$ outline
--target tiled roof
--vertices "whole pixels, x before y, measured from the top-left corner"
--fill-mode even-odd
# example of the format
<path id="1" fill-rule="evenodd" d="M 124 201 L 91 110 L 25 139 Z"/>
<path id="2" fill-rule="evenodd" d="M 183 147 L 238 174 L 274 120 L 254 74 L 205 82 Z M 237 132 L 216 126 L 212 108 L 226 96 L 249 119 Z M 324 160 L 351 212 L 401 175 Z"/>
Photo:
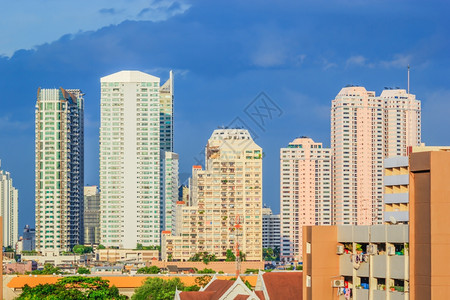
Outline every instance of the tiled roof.
<path id="1" fill-rule="evenodd" d="M 303 284 L 302 280 L 303 272 L 270 272 L 263 275 L 264 282 L 269 296 L 271 300 L 287 300 L 302 299 L 302 294 Z"/>
<path id="2" fill-rule="evenodd" d="M 249 295 L 244 295 L 240 294 L 238 295 L 233 299 L 236 300 L 245 300 L 249 298 Z"/>
<path id="3" fill-rule="evenodd" d="M 217 279 L 217 280 L 212 281 L 205 290 L 206 291 L 211 291 L 216 292 L 212 295 L 211 300 L 216 300 L 220 298 L 234 283 L 236 281 L 226 280 L 221 280 Z"/>
<path id="4" fill-rule="evenodd" d="M 256 296 L 261 300 L 265 300 L 264 292 L 262 291 L 255 291 Z"/>
<path id="5" fill-rule="evenodd" d="M 210 292 L 202 291 L 204 292 L 194 291 L 184 291 L 186 292 L 181 292 L 179 295 L 181 300 L 210 300 L 212 296 L 213 296 L 215 292 Z"/>

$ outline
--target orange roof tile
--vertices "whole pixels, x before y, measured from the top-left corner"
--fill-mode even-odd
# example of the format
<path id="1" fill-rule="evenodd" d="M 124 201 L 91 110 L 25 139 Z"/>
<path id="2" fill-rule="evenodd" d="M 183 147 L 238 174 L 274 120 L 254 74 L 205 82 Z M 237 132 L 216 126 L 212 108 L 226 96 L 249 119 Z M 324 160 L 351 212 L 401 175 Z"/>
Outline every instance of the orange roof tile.
<path id="1" fill-rule="evenodd" d="M 264 292 L 262 291 L 255 291 L 256 296 L 261 300 L 265 300 Z"/>
<path id="2" fill-rule="evenodd" d="M 235 282 L 235 281 L 221 279 L 217 279 L 217 280 L 212 281 L 209 285 L 205 290 L 206 291 L 213 291 L 216 292 L 212 295 L 211 300 L 216 300 L 220 298 Z"/>
<path id="3" fill-rule="evenodd" d="M 212 296 L 213 296 L 215 292 L 211 292 L 201 291 L 203 292 L 197 291 L 189 291 L 187 292 L 181 292 L 180 295 L 180 299 L 183 300 L 210 300 Z"/>
<path id="4" fill-rule="evenodd" d="M 238 295 L 233 299 L 236 300 L 245 300 L 249 298 L 249 295 L 244 295 L 240 294 Z"/>
<path id="5" fill-rule="evenodd" d="M 269 296 L 271 300 L 302 299 L 302 294 L 303 284 L 302 280 L 303 274 L 302 272 L 272 272 L 263 274 L 263 279 Z"/>

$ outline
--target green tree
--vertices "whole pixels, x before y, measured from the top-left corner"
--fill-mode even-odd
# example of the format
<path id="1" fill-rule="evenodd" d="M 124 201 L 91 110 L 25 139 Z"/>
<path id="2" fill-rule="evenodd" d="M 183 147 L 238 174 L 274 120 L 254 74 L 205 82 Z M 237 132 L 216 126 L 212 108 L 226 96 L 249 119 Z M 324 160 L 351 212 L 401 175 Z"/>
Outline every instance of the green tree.
<path id="1" fill-rule="evenodd" d="M 208 275 L 206 275 L 202 276 L 196 277 L 195 282 L 198 286 L 205 287 L 212 279 L 212 277 Z"/>
<path id="2" fill-rule="evenodd" d="M 77 271 L 78 274 L 91 274 L 91 273 L 90 269 L 83 267 L 79 267 Z"/>
<path id="3" fill-rule="evenodd" d="M 152 266 L 150 267 L 146 267 L 140 268 L 137 270 L 137 274 L 158 274 L 160 272 L 160 268 L 159 268 L 156 266 Z"/>
<path id="4" fill-rule="evenodd" d="M 31 272 L 31 274 L 36 275 L 47 275 L 56 274 L 60 274 L 62 273 L 60 269 L 57 267 L 52 266 L 54 265 L 49 264 L 45 264 L 43 270 L 35 270 Z"/>
<path id="5" fill-rule="evenodd" d="M 201 261 L 205 264 L 207 264 L 212 261 L 217 261 L 215 254 L 210 254 L 207 252 L 200 252 L 193 255 L 193 256 L 188 259 L 188 261 L 192 261 L 196 262 Z"/>
<path id="6" fill-rule="evenodd" d="M 80 245 L 75 245 L 72 250 L 75 253 L 81 255 L 87 253 L 89 253 L 93 252 L 93 248 L 88 246 Z"/>
<path id="7" fill-rule="evenodd" d="M 35 300 L 42 299 L 46 300 L 69 299 L 92 299 L 105 300 L 109 299 L 120 300 L 128 299 L 128 297 L 120 295 L 118 290 L 115 286 L 111 287 L 109 285 L 109 281 L 103 280 L 99 277 L 92 277 L 72 276 L 70 277 L 65 277 L 60 279 L 54 284 L 39 285 L 35 287 L 31 288 L 27 285 L 24 286 L 22 295 L 15 299 L 22 300 Z"/>
<path id="8" fill-rule="evenodd" d="M 100 244 L 97 246 L 97 249 L 106 249 L 106 247 L 104 245 Z"/>
<path id="9" fill-rule="evenodd" d="M 177 278 L 166 280 L 162 279 L 158 277 L 149 277 L 142 286 L 136 289 L 134 294 L 132 297 L 133 300 L 149 300 L 147 299 L 156 300 L 170 300 L 174 299 L 176 290 L 184 290 L 191 287 L 185 287 L 183 283 Z"/>
<path id="10" fill-rule="evenodd" d="M 214 274 L 217 272 L 212 269 L 205 268 L 202 270 L 197 271 L 198 274 Z"/>
<path id="11" fill-rule="evenodd" d="M 235 261 L 236 259 L 236 257 L 234 253 L 231 249 L 227 249 L 226 254 L 226 260 L 224 261 Z"/>

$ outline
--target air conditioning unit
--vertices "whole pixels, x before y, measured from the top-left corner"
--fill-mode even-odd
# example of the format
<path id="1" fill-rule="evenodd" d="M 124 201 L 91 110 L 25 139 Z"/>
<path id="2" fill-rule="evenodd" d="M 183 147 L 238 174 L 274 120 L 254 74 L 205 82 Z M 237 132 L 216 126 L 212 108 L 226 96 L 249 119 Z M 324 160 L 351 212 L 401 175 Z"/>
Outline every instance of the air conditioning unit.
<path id="1" fill-rule="evenodd" d="M 336 253 L 339 255 L 343 254 L 344 252 L 344 246 L 339 244 L 337 245 L 337 249 Z"/>
<path id="2" fill-rule="evenodd" d="M 345 285 L 344 280 L 333 280 L 333 287 L 338 288 L 344 287 Z"/>
<path id="3" fill-rule="evenodd" d="M 387 254 L 390 256 L 396 255 L 395 254 L 395 247 L 393 246 L 388 246 L 387 250 Z"/>

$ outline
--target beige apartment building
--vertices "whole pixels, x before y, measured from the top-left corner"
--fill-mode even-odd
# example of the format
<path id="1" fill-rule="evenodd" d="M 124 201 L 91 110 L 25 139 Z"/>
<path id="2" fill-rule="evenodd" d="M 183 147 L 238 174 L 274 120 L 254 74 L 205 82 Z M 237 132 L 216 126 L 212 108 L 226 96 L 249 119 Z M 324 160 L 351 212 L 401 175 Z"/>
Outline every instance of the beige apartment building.
<path id="1" fill-rule="evenodd" d="M 176 235 L 168 231 L 164 231 L 162 235 L 162 260 L 187 260 L 195 254 L 201 252 L 206 252 L 216 255 L 217 259 L 225 259 L 227 249 L 234 249 L 237 242 L 239 243 L 239 248 L 246 256 L 246 260 L 257 261 L 262 260 L 262 148 L 255 143 L 247 130 L 243 129 L 216 129 L 211 136 L 206 147 L 206 163 L 204 171 L 197 165 L 193 169 L 190 204 L 180 200 L 176 206 L 177 216 Z M 236 223 L 240 228 L 236 229 Z"/>
<path id="2" fill-rule="evenodd" d="M 384 223 L 396 224 L 401 223 L 407 224 L 409 221 L 409 156 L 395 156 L 393 157 L 389 157 L 384 160 Z M 423 143 L 419 146 L 411 146 L 407 149 L 408 154 L 421 152 L 434 151 L 450 151 L 450 146 L 427 146 Z"/>
<path id="3" fill-rule="evenodd" d="M 403 89 L 386 89 L 377 97 L 373 91 L 367 91 L 364 87 L 356 86 L 349 86 L 342 89 L 332 102 L 331 115 L 331 147 L 333 151 L 333 166 L 334 224 L 353 225 L 368 225 L 382 222 L 383 204 L 383 160 L 387 157 L 407 155 L 407 147 L 419 145 L 421 140 L 421 102 Z"/>
<path id="4" fill-rule="evenodd" d="M 318 143 L 307 137 L 300 137 L 295 139 L 285 148 L 280 148 L 280 203 L 281 225 L 281 243 L 280 252 L 282 260 L 291 261 L 302 261 L 302 227 L 306 225 L 332 225 L 332 180 L 331 149 L 327 148 L 323 148 L 322 143 Z"/>

